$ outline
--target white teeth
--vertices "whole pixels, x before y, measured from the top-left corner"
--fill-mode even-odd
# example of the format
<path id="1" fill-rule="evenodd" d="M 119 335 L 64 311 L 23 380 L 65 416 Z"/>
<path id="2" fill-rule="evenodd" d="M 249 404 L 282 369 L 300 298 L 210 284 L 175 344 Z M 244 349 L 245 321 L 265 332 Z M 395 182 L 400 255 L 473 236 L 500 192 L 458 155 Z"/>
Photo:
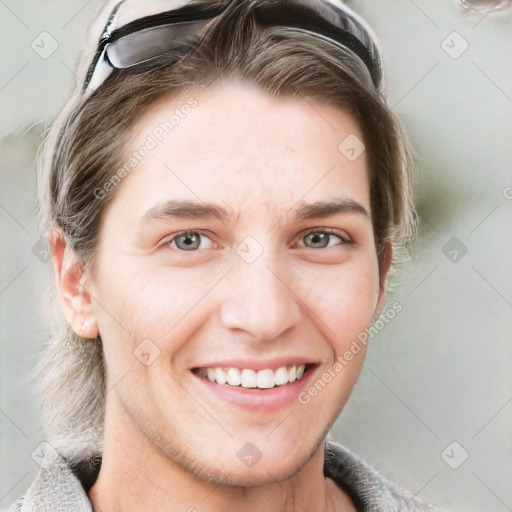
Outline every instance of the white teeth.
<path id="1" fill-rule="evenodd" d="M 242 387 L 247 388 L 253 388 L 257 387 L 257 381 L 256 372 L 253 370 L 247 369 L 243 369 L 241 373 L 241 383 Z"/>
<path id="2" fill-rule="evenodd" d="M 229 368 L 228 372 L 227 373 L 227 381 L 229 385 L 236 386 L 240 385 L 241 381 L 241 377 L 240 372 L 238 369 L 234 368 Z"/>
<path id="3" fill-rule="evenodd" d="M 221 385 L 225 384 L 236 387 L 268 389 L 294 382 L 302 377 L 305 371 L 305 363 L 298 366 L 294 365 L 288 367 L 282 366 L 275 370 L 269 369 L 265 369 L 257 371 L 249 369 L 240 369 L 232 367 L 228 368 L 201 368 L 200 373 L 210 381 Z"/>
<path id="4" fill-rule="evenodd" d="M 257 384 L 258 388 L 266 389 L 274 387 L 275 383 L 274 374 L 273 370 L 269 369 L 265 369 L 257 372 Z"/>
<path id="5" fill-rule="evenodd" d="M 288 383 L 288 373 L 285 366 L 282 366 L 275 371 L 275 376 L 274 374 L 275 380 L 275 385 L 282 385 Z"/>
<path id="6" fill-rule="evenodd" d="M 227 378 L 226 374 L 222 368 L 216 368 L 214 371 L 215 376 L 215 380 L 216 380 L 218 384 L 224 384 L 227 382 Z"/>

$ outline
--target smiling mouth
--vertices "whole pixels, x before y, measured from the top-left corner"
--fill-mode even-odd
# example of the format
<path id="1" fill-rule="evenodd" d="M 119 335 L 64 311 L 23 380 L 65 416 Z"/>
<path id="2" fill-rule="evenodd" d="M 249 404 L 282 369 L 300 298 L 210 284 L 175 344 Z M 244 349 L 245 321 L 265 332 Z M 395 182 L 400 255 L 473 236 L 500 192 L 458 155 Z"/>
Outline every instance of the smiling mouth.
<path id="1" fill-rule="evenodd" d="M 197 375 L 214 383 L 227 386 L 251 389 L 271 389 L 289 384 L 302 379 L 307 372 L 316 365 L 314 364 L 301 364 L 299 365 L 281 366 L 275 370 L 269 369 L 256 370 L 230 367 L 210 367 L 196 368 L 192 371 Z"/>

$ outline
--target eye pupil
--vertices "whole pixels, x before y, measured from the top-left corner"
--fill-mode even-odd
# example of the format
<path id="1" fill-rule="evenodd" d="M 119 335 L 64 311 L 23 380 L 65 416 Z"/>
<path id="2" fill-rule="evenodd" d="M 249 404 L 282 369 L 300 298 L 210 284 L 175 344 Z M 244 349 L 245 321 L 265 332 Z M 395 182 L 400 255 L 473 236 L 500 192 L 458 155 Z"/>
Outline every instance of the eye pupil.
<path id="1" fill-rule="evenodd" d="M 180 236 L 176 239 L 176 243 L 179 248 L 180 244 L 179 241 L 183 241 L 183 243 L 184 247 L 180 247 L 180 248 L 184 248 L 185 250 L 196 249 L 198 248 L 198 244 L 199 238 L 196 234 L 185 234 Z"/>
<path id="2" fill-rule="evenodd" d="M 319 244 L 322 246 L 320 247 L 325 247 L 329 240 L 329 236 L 331 236 L 327 233 L 316 232 L 308 235 L 305 237 L 307 238 L 309 237 L 311 243 L 314 244 Z"/>

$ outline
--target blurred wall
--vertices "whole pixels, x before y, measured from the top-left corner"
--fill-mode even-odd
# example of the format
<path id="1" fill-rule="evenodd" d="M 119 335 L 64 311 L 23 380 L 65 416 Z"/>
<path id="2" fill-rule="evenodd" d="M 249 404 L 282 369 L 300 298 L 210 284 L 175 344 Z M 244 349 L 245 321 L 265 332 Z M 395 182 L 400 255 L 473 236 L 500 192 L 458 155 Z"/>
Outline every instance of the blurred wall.
<path id="1" fill-rule="evenodd" d="M 372 340 L 365 368 L 349 402 L 333 429 L 331 435 L 408 489 L 455 512 L 512 511 L 512 342 L 512 166 L 512 8 L 486 15 L 465 13 L 455 0 L 354 0 L 348 3 L 374 27 L 384 50 L 390 101 L 412 139 L 419 171 L 416 179 L 417 203 L 422 222 L 413 265 L 389 303 L 399 301 L 403 308 Z M 40 252 L 34 218 L 36 208 L 34 158 L 44 123 L 54 114 L 70 89 L 76 54 L 83 42 L 84 29 L 100 4 L 99 0 L 45 0 L 0 1 L 1 71 L 0 75 L 1 145 L 0 233 L 3 248 L 0 267 L 1 343 L 0 450 L 0 508 L 5 506 L 25 490 L 39 469 L 32 455 L 44 438 L 29 375 L 46 336 L 41 297 L 52 277 L 50 264 Z"/>

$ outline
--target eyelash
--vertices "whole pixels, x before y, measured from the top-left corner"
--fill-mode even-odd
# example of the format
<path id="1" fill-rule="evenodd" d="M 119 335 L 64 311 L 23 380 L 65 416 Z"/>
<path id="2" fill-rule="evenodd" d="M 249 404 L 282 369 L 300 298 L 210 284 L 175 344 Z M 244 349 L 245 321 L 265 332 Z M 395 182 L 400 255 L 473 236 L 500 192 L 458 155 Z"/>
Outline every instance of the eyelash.
<path id="1" fill-rule="evenodd" d="M 348 237 L 344 237 L 335 230 L 330 228 L 315 228 L 305 233 L 300 239 L 301 240 L 307 236 L 311 234 L 320 233 L 324 233 L 338 237 L 341 241 L 341 243 L 336 245 L 353 245 L 353 243 Z M 199 229 L 194 230 L 187 230 L 176 233 L 172 237 L 162 244 L 165 247 L 169 247 L 178 237 L 186 235 L 194 235 L 198 234 L 207 238 L 211 238 L 205 232 Z M 198 249 L 188 251 L 177 248 L 178 251 L 183 252 L 197 252 Z M 316 248 L 306 247 L 303 248 L 314 249 Z M 324 248 L 319 249 L 325 249 L 329 247 Z"/>
<path id="2" fill-rule="evenodd" d="M 342 236 L 340 233 L 333 229 L 329 228 L 315 228 L 305 233 L 301 238 L 301 240 L 305 237 L 311 234 L 316 233 L 325 233 L 331 235 L 337 236 L 342 242 L 343 243 L 337 245 L 353 245 L 353 243 L 350 239 L 350 238 Z"/>
<path id="3" fill-rule="evenodd" d="M 199 229 L 195 229 L 197 230 L 187 230 L 179 232 L 175 234 L 169 239 L 163 243 L 164 248 L 165 247 L 169 247 L 173 241 L 175 241 L 178 237 L 186 235 L 193 235 L 198 234 L 207 238 L 210 238 L 205 232 Z M 177 248 L 178 251 L 183 252 L 197 252 L 197 250 L 186 251 L 181 249 Z"/>

